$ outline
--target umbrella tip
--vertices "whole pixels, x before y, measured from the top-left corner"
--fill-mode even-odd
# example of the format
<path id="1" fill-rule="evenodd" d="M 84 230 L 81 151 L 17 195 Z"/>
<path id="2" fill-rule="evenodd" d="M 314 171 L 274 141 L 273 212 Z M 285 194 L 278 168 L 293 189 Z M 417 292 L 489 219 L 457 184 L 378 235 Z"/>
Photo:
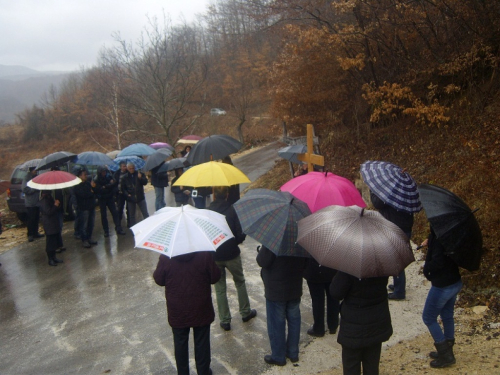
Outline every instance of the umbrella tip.
<path id="1" fill-rule="evenodd" d="M 365 209 L 366 208 L 362 208 L 360 215 L 360 217 L 362 217 L 364 213 Z"/>

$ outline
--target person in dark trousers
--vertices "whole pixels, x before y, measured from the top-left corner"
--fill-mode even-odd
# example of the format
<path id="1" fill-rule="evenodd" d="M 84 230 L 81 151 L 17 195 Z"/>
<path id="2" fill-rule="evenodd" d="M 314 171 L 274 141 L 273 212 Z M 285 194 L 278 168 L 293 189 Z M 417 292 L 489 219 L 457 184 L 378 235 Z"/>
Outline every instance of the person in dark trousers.
<path id="1" fill-rule="evenodd" d="M 38 204 L 41 212 L 42 223 L 46 236 L 46 251 L 48 259 L 48 264 L 51 266 L 57 266 L 58 263 L 62 263 L 64 262 L 56 257 L 56 251 L 62 242 L 61 233 L 61 229 L 58 217 L 58 212 L 60 208 L 61 202 L 53 198 L 50 191 L 42 191 L 41 199 Z"/>
<path id="2" fill-rule="evenodd" d="M 161 172 L 157 172 L 161 166 L 156 167 L 151 170 L 151 185 L 154 186 L 155 194 L 155 212 L 166 206 L 165 199 L 165 188 L 168 187 L 168 171 Z"/>
<path id="3" fill-rule="evenodd" d="M 306 268 L 304 272 L 304 279 L 306 279 L 309 290 L 311 296 L 313 316 L 314 321 L 313 326 L 308 329 L 307 333 L 312 336 L 317 337 L 323 337 L 325 333 L 325 296 L 326 298 L 326 318 L 328 329 L 331 334 L 336 334 L 339 323 L 339 301 L 332 297 L 329 290 L 331 282 L 336 273 L 336 270 L 319 265 L 317 261 L 313 258 L 308 258 Z"/>
<path id="4" fill-rule="evenodd" d="M 340 311 L 341 319 L 337 342 L 342 345 L 342 362 L 344 375 L 361 375 L 361 365 L 363 375 L 378 375 L 382 343 L 388 340 L 393 332 L 386 288 L 389 277 L 381 277 L 361 279 L 337 270 L 330 286 L 330 294 L 334 299 L 343 300 Z"/>
<path id="5" fill-rule="evenodd" d="M 193 189 L 189 187 L 179 186 L 174 186 L 175 183 L 178 179 L 183 173 L 183 169 L 181 168 L 177 168 L 179 169 L 175 169 L 175 176 L 171 183 L 171 191 L 174 195 L 177 208 L 178 207 L 188 204 L 189 199 L 191 195 L 191 190 Z"/>
<path id="6" fill-rule="evenodd" d="M 25 205 L 27 213 L 27 231 L 28 241 L 30 242 L 34 241 L 34 239 L 43 237 L 43 235 L 39 233 L 39 224 L 40 212 L 39 208 L 38 203 L 40 196 L 40 191 L 27 186 L 28 182 L 37 175 L 35 167 L 30 167 L 28 172 L 23 180 L 22 185 L 22 191 L 25 195 Z"/>
<path id="7" fill-rule="evenodd" d="M 132 163 L 127 163 L 127 174 L 121 178 L 121 190 L 127 201 L 127 207 L 130 217 L 130 227 L 136 224 L 136 207 L 138 206 L 144 219 L 149 217 L 146 200 L 145 201 L 144 187 L 148 182 L 147 177 L 139 171 L 135 171 L 135 165 Z"/>
<path id="8" fill-rule="evenodd" d="M 284 366 L 288 357 L 293 364 L 299 360 L 299 345 L 301 320 L 300 309 L 300 304 L 302 293 L 302 275 L 305 267 L 306 257 L 282 256 L 278 257 L 263 245 L 258 251 L 257 262 L 261 268 L 261 275 L 265 289 L 267 320 L 267 327 L 271 349 L 271 354 L 264 357 L 265 362 L 272 365 Z M 288 333 L 286 328 L 288 324 Z"/>
<path id="9" fill-rule="evenodd" d="M 93 240 L 92 237 L 95 221 L 95 203 L 96 199 L 94 191 L 96 185 L 94 181 L 88 181 L 87 176 L 87 172 L 85 169 L 81 169 L 78 175 L 82 182 L 74 187 L 74 191 L 77 202 L 77 207 L 80 217 L 80 224 L 79 233 L 84 247 L 89 248 L 93 245 L 97 245 L 97 241 Z"/>
<path id="10" fill-rule="evenodd" d="M 153 275 L 156 284 L 165 287 L 165 295 L 167 308 L 168 322 L 172 329 L 175 351 L 175 356 L 178 375 L 190 375 L 188 343 L 190 331 L 193 327 L 196 366 L 198 375 L 211 375 L 210 325 L 214 321 L 215 315 L 212 299 L 211 285 L 216 283 L 221 276 L 221 272 L 215 263 L 212 252 L 197 252 L 169 258 L 165 255 L 161 255 Z"/>
<path id="11" fill-rule="evenodd" d="M 428 246 L 428 249 L 423 270 L 424 276 L 432 283 L 425 304 L 422 316 L 424 322 L 433 338 L 437 352 L 432 352 L 428 355 L 433 359 L 429 365 L 434 368 L 440 368 L 447 367 L 456 363 L 453 351 L 455 341 L 454 308 L 457 296 L 462 288 L 462 281 L 458 266 L 450 257 L 445 254 L 444 248 L 437 238 L 431 226 L 431 232 L 427 240 L 422 243 L 422 246 Z M 437 320 L 440 315 L 443 325 L 444 333 Z"/>
<path id="12" fill-rule="evenodd" d="M 64 209 L 66 200 L 65 195 L 66 197 L 66 192 L 62 189 L 55 189 L 52 194 L 55 200 L 60 202 L 57 213 L 57 217 L 60 227 L 61 233 L 62 233 L 64 222 L 64 213 L 65 215 Z M 63 244 L 62 235 L 59 238 L 60 241 L 56 250 L 56 253 L 60 253 L 66 251 L 66 249 Z M 58 171 L 61 169 L 56 166 L 51 168 L 51 171 Z"/>
<path id="13" fill-rule="evenodd" d="M 406 235 L 410 239 L 412 234 L 412 230 L 414 219 L 413 214 L 398 210 L 384 203 L 377 195 L 370 191 L 370 198 L 373 205 L 380 213 L 383 217 L 398 226 Z M 392 300 L 404 300 L 406 297 L 406 279 L 405 272 L 404 270 L 396 277 L 394 277 L 394 285 L 389 285 L 389 289 L 393 290 L 393 292 L 388 294 L 388 298 Z"/>
<path id="14" fill-rule="evenodd" d="M 115 190 L 118 219 L 120 223 L 122 222 L 123 214 L 124 209 L 126 205 L 126 199 L 120 188 L 121 184 L 121 178 L 128 173 L 126 161 L 121 161 L 119 165 L 119 169 L 114 173 L 113 177 L 117 184 L 117 189 Z M 128 208 L 126 208 L 126 215 L 127 227 L 130 227 L 130 219 L 129 215 Z"/>
<path id="15" fill-rule="evenodd" d="M 229 191 L 227 201 L 231 204 L 233 204 L 237 202 L 240 198 L 240 185 L 236 184 L 234 185 L 229 186 Z M 222 162 L 230 165 L 234 165 L 230 156 L 227 156 L 221 160 L 223 161 Z"/>
<path id="16" fill-rule="evenodd" d="M 115 232 L 120 235 L 125 235 L 125 233 L 122 229 L 121 224 L 118 218 L 118 213 L 116 209 L 114 198 L 117 187 L 117 182 L 105 166 L 99 166 L 97 169 L 97 174 L 94 179 L 95 185 L 95 191 L 97 195 L 100 209 L 101 221 L 104 232 L 104 237 L 109 237 L 109 226 L 107 216 L 107 209 L 111 213 L 115 228 Z"/>
<path id="17" fill-rule="evenodd" d="M 243 322 L 247 322 L 257 316 L 256 310 L 250 308 L 250 302 L 248 296 L 241 258 L 239 245 L 245 240 L 246 236 L 243 232 L 237 215 L 232 205 L 227 202 L 228 192 L 228 187 L 214 187 L 215 200 L 210 205 L 208 209 L 219 213 L 225 216 L 228 225 L 231 230 L 234 237 L 230 239 L 217 248 L 215 255 L 215 260 L 217 265 L 221 270 L 222 275 L 219 281 L 215 285 L 220 326 L 226 331 L 230 331 L 231 315 L 227 296 L 226 277 L 226 269 L 232 274 L 238 298 L 239 308 L 239 312 L 242 318 Z"/>

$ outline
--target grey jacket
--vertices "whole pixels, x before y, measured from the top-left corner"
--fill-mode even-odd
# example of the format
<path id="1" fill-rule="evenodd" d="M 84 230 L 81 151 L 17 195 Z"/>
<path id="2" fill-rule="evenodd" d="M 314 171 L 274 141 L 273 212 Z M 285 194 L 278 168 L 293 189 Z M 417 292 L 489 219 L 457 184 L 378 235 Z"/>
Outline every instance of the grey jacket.
<path id="1" fill-rule="evenodd" d="M 29 173 L 28 172 L 26 176 L 23 180 L 22 185 L 22 191 L 25 195 L 25 207 L 36 207 L 38 203 L 40 196 L 40 191 L 36 189 L 30 188 L 27 184 L 32 178 L 33 176 Z"/>

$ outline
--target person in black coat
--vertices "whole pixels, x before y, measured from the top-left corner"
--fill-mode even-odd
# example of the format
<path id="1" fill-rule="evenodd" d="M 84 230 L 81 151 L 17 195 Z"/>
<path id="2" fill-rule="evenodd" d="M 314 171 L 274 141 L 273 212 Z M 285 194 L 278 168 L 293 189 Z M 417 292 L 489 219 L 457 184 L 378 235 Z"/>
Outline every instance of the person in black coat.
<path id="1" fill-rule="evenodd" d="M 117 208 L 118 217 L 118 221 L 121 223 L 123 217 L 123 213 L 126 203 L 126 199 L 122 192 L 120 188 L 121 184 L 121 178 L 128 173 L 127 169 L 127 165 L 125 161 L 120 161 L 119 168 L 114 174 L 113 178 L 117 183 L 117 187 L 115 191 L 115 196 Z M 128 208 L 126 208 L 126 215 L 127 227 L 130 227 L 130 218 Z"/>
<path id="2" fill-rule="evenodd" d="M 161 165 L 151 170 L 151 185 L 154 186 L 155 194 L 155 212 L 162 208 L 166 206 L 165 199 L 165 187 L 168 187 L 168 172 L 166 171 L 162 172 L 158 172 L 163 163 Z"/>
<path id="3" fill-rule="evenodd" d="M 79 233 L 82 239 L 83 247 L 88 248 L 92 245 L 96 245 L 97 241 L 93 240 L 92 236 L 95 220 L 95 204 L 96 198 L 94 192 L 96 185 L 94 181 L 89 181 L 87 177 L 87 172 L 85 169 L 81 169 L 78 174 L 78 177 L 83 181 L 74 187 L 74 192 L 77 203 L 77 208 L 80 224 Z"/>
<path id="4" fill-rule="evenodd" d="M 311 297 L 314 323 L 312 327 L 307 332 L 310 336 L 323 337 L 325 333 L 325 325 L 324 321 L 325 315 L 325 294 L 326 296 L 326 318 L 328 327 L 330 334 L 335 334 L 337 330 L 339 322 L 339 301 L 333 298 L 330 294 L 329 290 L 331 282 L 336 273 L 336 270 L 322 266 L 313 258 L 309 258 L 304 273 L 304 278 L 307 282 Z"/>
<path id="5" fill-rule="evenodd" d="M 58 263 L 64 263 L 61 259 L 56 258 L 56 251 L 62 242 L 61 233 L 61 229 L 58 217 L 58 213 L 60 209 L 61 202 L 54 199 L 49 191 L 42 191 L 40 200 L 38 204 L 41 213 L 42 223 L 46 238 L 46 251 L 48 259 L 48 264 L 51 266 L 57 266 Z"/>
<path id="6" fill-rule="evenodd" d="M 127 207 L 130 218 L 130 227 L 136 224 L 136 206 L 138 206 L 144 219 L 149 217 L 146 200 L 145 199 L 144 187 L 148 182 L 147 177 L 139 171 L 135 171 L 135 165 L 132 163 L 127 163 L 127 170 L 128 172 L 125 176 L 121 177 L 120 184 L 120 188 L 127 201 Z"/>
<path id="7" fill-rule="evenodd" d="M 270 250 L 263 245 L 258 251 L 257 262 L 261 268 L 261 275 L 265 289 L 267 320 L 267 327 L 272 353 L 264 357 L 265 362 L 273 365 L 284 366 L 288 357 L 293 364 L 299 360 L 299 346 L 301 318 L 300 311 L 300 304 L 302 293 L 302 276 L 305 266 L 306 258 L 291 256 L 277 256 Z M 288 332 L 285 331 L 288 324 Z"/>
<path id="8" fill-rule="evenodd" d="M 240 184 L 236 184 L 234 185 L 229 186 L 229 189 L 227 201 L 231 204 L 233 204 L 237 202 L 240 198 Z M 230 156 L 227 156 L 221 160 L 223 161 L 222 162 L 230 165 L 234 165 Z"/>
<path id="9" fill-rule="evenodd" d="M 176 177 L 172 180 L 171 187 L 171 191 L 174 195 L 177 208 L 178 207 L 188 204 L 189 199 L 191 195 L 191 192 L 192 188 L 183 186 L 174 186 L 175 183 L 183 173 L 183 168 L 177 168 L 179 169 L 175 169 L 175 175 Z"/>
<path id="10" fill-rule="evenodd" d="M 228 187 L 215 187 L 214 192 L 215 200 L 209 205 L 208 209 L 224 215 L 234 237 L 230 239 L 217 248 L 214 258 L 218 267 L 221 269 L 222 275 L 220 279 L 215 285 L 220 326 L 226 331 L 230 331 L 231 315 L 227 298 L 226 275 L 226 268 L 232 275 L 238 297 L 239 309 L 243 322 L 247 322 L 257 315 L 256 310 L 250 308 L 250 302 L 248 296 L 241 258 L 239 245 L 245 240 L 246 236 L 243 232 L 241 226 L 239 219 L 232 205 L 227 201 L 228 191 Z"/>
<path id="11" fill-rule="evenodd" d="M 115 204 L 114 196 L 118 183 L 111 174 L 106 167 L 100 165 L 97 169 L 97 174 L 94 179 L 95 185 L 95 191 L 98 199 L 100 210 L 102 227 L 103 227 L 105 237 L 109 237 L 109 225 L 107 217 L 107 211 L 109 208 L 115 227 L 116 234 L 125 235 L 125 233 L 122 229 L 119 219 Z"/>
<path id="12" fill-rule="evenodd" d="M 393 333 L 386 289 L 388 277 L 380 277 L 361 279 L 343 272 L 338 271 L 332 281 L 330 288 L 330 295 L 337 300 L 343 300 L 340 311 L 341 317 L 340 327 L 337 342 L 342 345 L 342 362 L 344 375 L 361 375 L 361 365 L 363 369 L 363 375 L 378 375 L 382 343 L 388 340 Z"/>
<path id="13" fill-rule="evenodd" d="M 423 320 L 432 335 L 437 352 L 431 352 L 430 357 L 435 359 L 430 364 L 431 367 L 436 368 L 448 367 L 456 362 L 453 351 L 453 347 L 455 342 L 454 309 L 457 296 L 462 287 L 462 281 L 458 266 L 450 257 L 445 254 L 445 249 L 436 236 L 431 226 L 431 231 L 427 240 L 423 242 L 421 246 L 428 246 L 423 272 L 425 277 L 432 283 L 427 297 L 422 315 Z M 437 320 L 440 315 L 443 325 L 444 333 Z"/>
<path id="14" fill-rule="evenodd" d="M 370 191 L 370 198 L 373 205 L 385 219 L 386 219 L 397 225 L 407 236 L 409 240 L 412 234 L 412 230 L 414 219 L 413 214 L 398 210 L 384 203 L 377 195 Z M 394 291 L 388 294 L 388 298 L 392 300 L 404 300 L 406 297 L 406 279 L 405 272 L 404 270 L 396 277 L 394 277 L 394 284 L 388 287 Z"/>

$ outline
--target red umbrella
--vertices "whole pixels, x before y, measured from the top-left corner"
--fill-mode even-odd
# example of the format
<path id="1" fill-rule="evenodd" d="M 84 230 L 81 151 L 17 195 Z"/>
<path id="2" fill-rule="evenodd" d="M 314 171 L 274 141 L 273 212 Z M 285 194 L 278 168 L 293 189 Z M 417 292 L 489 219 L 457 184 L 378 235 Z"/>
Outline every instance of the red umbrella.
<path id="1" fill-rule="evenodd" d="M 309 172 L 307 174 L 294 178 L 283 185 L 280 190 L 289 192 L 289 193 L 307 203 L 312 213 L 322 208 L 332 205 L 347 206 L 355 205 L 363 208 L 367 206 L 363 200 L 359 192 L 353 183 L 347 179 L 329 172 Z"/>
<path id="2" fill-rule="evenodd" d="M 27 184 L 29 187 L 40 190 L 54 190 L 66 188 L 77 185 L 81 183 L 81 179 L 77 177 L 70 173 L 62 171 L 49 171 L 38 176 L 29 181 Z"/>
<path id="3" fill-rule="evenodd" d="M 2 194 L 10 188 L 10 181 L 6 180 L 0 180 L 0 194 Z"/>

